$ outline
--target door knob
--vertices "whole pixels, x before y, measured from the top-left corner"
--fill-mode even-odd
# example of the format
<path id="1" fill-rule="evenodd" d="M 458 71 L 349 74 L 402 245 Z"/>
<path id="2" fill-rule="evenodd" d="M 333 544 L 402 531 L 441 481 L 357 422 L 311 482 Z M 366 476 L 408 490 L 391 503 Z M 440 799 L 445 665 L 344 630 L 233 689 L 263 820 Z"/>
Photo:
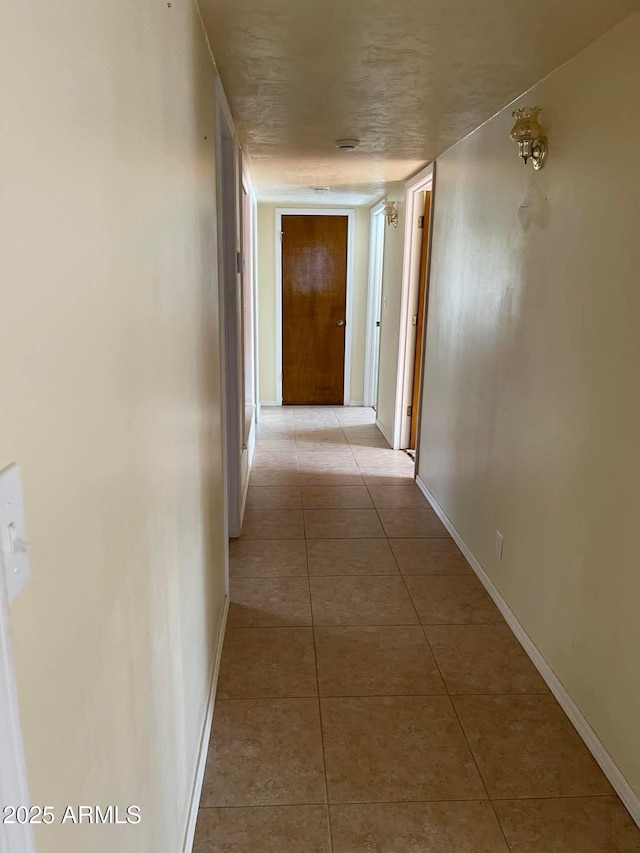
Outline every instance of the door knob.
<path id="1" fill-rule="evenodd" d="M 343 326 L 345 326 L 345 321 L 341 319 L 337 321 L 336 325 L 340 327 Z"/>

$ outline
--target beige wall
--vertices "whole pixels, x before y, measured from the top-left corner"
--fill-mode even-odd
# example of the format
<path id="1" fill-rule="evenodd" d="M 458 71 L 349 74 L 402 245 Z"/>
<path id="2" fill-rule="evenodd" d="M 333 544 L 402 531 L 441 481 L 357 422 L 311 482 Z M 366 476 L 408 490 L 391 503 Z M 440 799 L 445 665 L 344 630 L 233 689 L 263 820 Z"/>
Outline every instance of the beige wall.
<path id="1" fill-rule="evenodd" d="M 640 515 L 640 337 L 639 242 L 640 200 L 637 141 L 640 137 L 640 113 L 635 107 L 640 89 L 640 15 L 635 15 L 538 85 L 519 102 L 542 106 L 541 120 L 549 133 L 549 160 L 541 173 L 523 166 L 508 135 L 513 121 L 508 108 L 440 158 L 436 175 L 435 220 L 420 461 L 420 474 L 635 790 L 640 796 L 640 618 L 640 575 L 635 535 Z M 500 563 L 493 552 L 496 528 L 504 534 L 504 557 Z"/>
<path id="2" fill-rule="evenodd" d="M 276 293 L 275 270 L 275 209 L 287 207 L 302 209 L 321 206 L 258 203 L 258 308 L 260 401 L 275 402 L 277 397 L 276 384 Z M 369 208 L 356 207 L 354 221 L 354 278 L 352 298 L 352 316 L 353 320 L 351 354 L 350 401 L 362 404 L 364 397 L 364 375 L 369 248 Z M 340 205 L 329 205 L 334 208 Z"/>
<path id="3" fill-rule="evenodd" d="M 56 825 L 36 829 L 38 853 L 177 853 L 181 848 L 224 598 L 219 357 L 216 272 L 213 69 L 193 4 L 83 0 L 4 4 L 0 56 L 0 77 L 9 82 L 3 97 L 0 287 L 0 469 L 14 461 L 21 464 L 32 553 L 32 580 L 10 612 L 31 799 L 40 805 L 93 804 L 141 805 L 142 823 L 136 828 Z"/>
<path id="4" fill-rule="evenodd" d="M 388 441 L 393 442 L 397 383 L 400 322 L 402 292 L 402 279 L 405 215 L 405 197 L 403 184 L 389 185 L 385 198 L 391 201 L 395 201 L 399 216 L 397 228 L 385 225 L 384 230 L 384 243 L 381 314 L 378 388 L 377 397 L 377 418 Z"/>

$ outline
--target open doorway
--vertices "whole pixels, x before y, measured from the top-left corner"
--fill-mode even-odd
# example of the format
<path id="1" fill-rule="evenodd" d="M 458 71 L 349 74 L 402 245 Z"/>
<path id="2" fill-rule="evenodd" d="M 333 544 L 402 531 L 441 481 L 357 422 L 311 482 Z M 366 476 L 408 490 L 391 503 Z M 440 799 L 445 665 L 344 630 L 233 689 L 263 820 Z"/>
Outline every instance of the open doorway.
<path id="1" fill-rule="evenodd" d="M 255 222 L 255 198 L 250 177 L 247 171 L 243 168 L 242 191 L 242 246 L 241 250 L 242 304 L 242 324 L 244 363 L 243 382 L 244 417 L 243 430 L 243 449 L 248 451 L 250 465 L 255 441 L 255 424 L 258 418 L 257 359 L 256 303 Z"/>
<path id="2" fill-rule="evenodd" d="M 382 295 L 384 251 L 384 200 L 372 207 L 370 214 L 370 237 L 368 289 L 365 355 L 364 404 L 376 410 L 377 406 L 379 368 Z"/>
<path id="3" fill-rule="evenodd" d="M 434 164 L 430 164 L 406 184 L 406 220 L 404 242 L 401 309 L 400 318 L 397 391 L 394 430 L 394 447 L 416 453 L 419 430 L 422 365 L 427 324 L 430 241 L 432 220 L 434 178 Z"/>
<path id="4" fill-rule="evenodd" d="M 415 453 L 417 442 L 417 430 L 420 399 L 420 386 L 422 367 L 422 358 L 424 331 L 426 318 L 428 294 L 427 287 L 427 265 L 430 237 L 431 190 L 425 190 L 424 195 L 423 214 L 419 221 L 419 226 L 422 232 L 417 303 L 414 307 L 416 312 L 412 314 L 412 324 L 416 329 L 412 375 L 412 393 L 410 406 L 411 412 L 410 434 L 408 449 Z"/>
<path id="5" fill-rule="evenodd" d="M 242 519 L 243 471 L 248 471 L 247 452 L 243 445 L 244 407 L 243 390 L 242 303 L 240 236 L 241 213 L 239 199 L 241 185 L 240 176 L 240 152 L 235 137 L 233 122 L 221 85 L 216 85 L 217 116 L 216 134 L 218 219 L 218 266 L 221 331 L 223 337 L 222 358 L 223 403 L 222 412 L 226 427 L 223 457 L 227 496 L 227 531 L 229 537 L 239 537 Z"/>

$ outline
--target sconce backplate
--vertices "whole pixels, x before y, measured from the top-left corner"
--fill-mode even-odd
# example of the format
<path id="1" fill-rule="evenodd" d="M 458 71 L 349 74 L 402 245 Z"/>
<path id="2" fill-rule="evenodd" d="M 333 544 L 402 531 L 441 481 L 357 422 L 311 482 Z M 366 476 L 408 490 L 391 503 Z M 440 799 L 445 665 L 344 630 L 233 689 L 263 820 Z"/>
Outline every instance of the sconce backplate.
<path id="1" fill-rule="evenodd" d="M 533 168 L 537 171 L 543 168 L 545 162 L 547 157 L 548 150 L 547 137 L 541 137 L 533 142 L 533 152 L 531 157 Z"/>

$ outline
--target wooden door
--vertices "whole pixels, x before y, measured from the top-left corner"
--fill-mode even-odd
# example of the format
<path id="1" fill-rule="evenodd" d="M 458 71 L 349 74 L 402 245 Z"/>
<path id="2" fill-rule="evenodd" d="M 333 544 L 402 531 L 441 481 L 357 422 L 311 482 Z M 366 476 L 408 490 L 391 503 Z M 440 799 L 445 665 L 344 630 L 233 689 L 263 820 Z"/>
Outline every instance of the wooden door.
<path id="1" fill-rule="evenodd" d="M 342 405 L 344 401 L 344 384 L 348 216 L 308 215 L 282 215 L 282 298 L 283 404 L 288 405 Z"/>
<path id="2" fill-rule="evenodd" d="M 420 268 L 416 325 L 416 339 L 411 410 L 410 449 L 416 449 L 421 365 L 422 357 L 424 328 L 426 316 L 427 298 L 428 291 L 427 286 L 427 265 L 429 246 L 431 191 L 426 191 L 425 196 L 425 204 L 423 222 Z"/>

